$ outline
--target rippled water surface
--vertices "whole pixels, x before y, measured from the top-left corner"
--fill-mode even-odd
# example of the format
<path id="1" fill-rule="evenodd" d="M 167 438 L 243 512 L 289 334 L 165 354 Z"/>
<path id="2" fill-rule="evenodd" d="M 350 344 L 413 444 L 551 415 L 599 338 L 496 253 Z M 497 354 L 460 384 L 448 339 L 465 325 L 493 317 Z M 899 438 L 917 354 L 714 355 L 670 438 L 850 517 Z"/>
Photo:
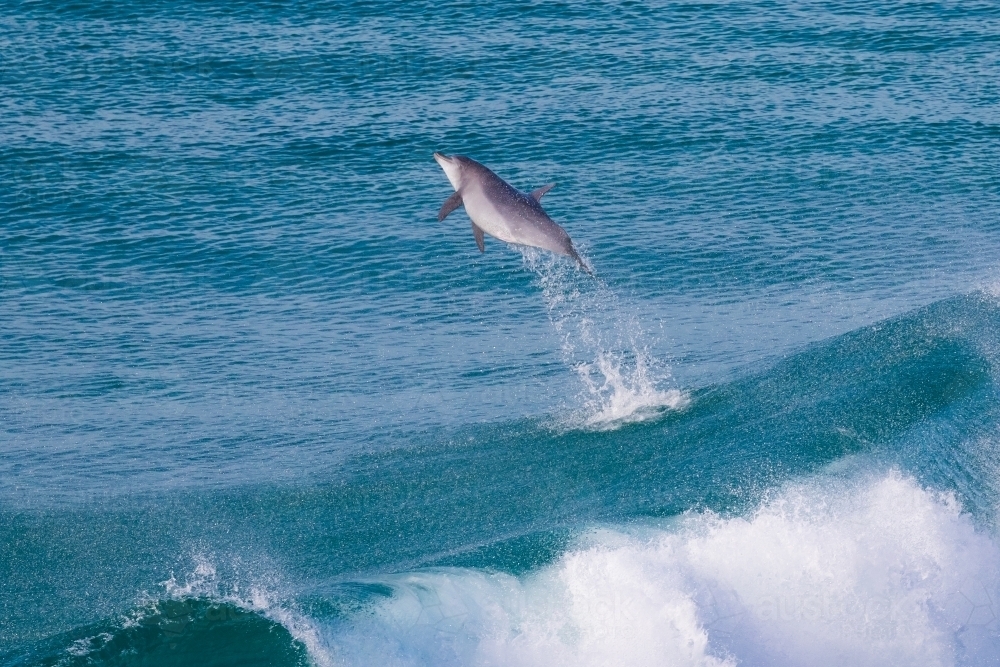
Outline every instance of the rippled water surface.
<path id="1" fill-rule="evenodd" d="M 995 537 L 1000 240 L 1000 10 L 991 2 L 861 3 L 217 3 L 10 2 L 0 14 L 0 576 L 0 664 L 187 664 L 222 654 L 241 664 L 748 664 L 984 664 L 1000 656 L 1000 544 Z M 489 239 L 480 255 L 462 210 L 437 223 L 436 212 L 452 191 L 432 152 L 469 154 L 524 191 L 555 181 L 543 204 L 596 270 L 593 279 L 559 259 Z"/>

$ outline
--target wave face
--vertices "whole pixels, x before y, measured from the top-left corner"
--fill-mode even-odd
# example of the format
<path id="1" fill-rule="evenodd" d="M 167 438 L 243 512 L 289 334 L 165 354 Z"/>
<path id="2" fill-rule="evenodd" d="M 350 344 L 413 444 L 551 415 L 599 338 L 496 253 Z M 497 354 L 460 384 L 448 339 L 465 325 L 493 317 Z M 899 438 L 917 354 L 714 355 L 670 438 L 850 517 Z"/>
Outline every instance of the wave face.
<path id="1" fill-rule="evenodd" d="M 120 618 L 74 629 L 41 642 L 26 653 L 7 655 L 9 664 L 82 666 L 87 665 L 214 665 L 257 664 L 303 666 L 311 664 L 306 650 L 281 624 L 236 605 L 196 598 L 171 599 L 167 598 L 131 610 Z"/>
<path id="2" fill-rule="evenodd" d="M 1000 662 L 1000 396 L 1000 190 L 997 186 L 1000 12 L 995 3 L 800 2 L 676 3 L 229 2 L 11 0 L 0 16 L 0 644 L 0 667 L 38 665 L 982 665 Z M 489 239 L 480 255 L 461 210 L 439 224 L 434 215 L 451 190 L 432 152 L 468 153 L 526 192 L 556 180 L 543 203 L 596 272 L 588 276 L 563 258 Z"/>
<path id="3" fill-rule="evenodd" d="M 993 539 L 997 505 L 997 361 L 1000 304 L 985 294 L 945 301 L 816 345 L 755 374 L 691 392 L 688 404 L 653 419 L 609 429 L 568 428 L 534 420 L 423 434 L 419 446 L 358 455 L 333 482 L 293 487 L 282 484 L 154 496 L 106 498 L 102 503 L 3 514 L 2 532 L 11 573 L 5 612 L 22 634 L 7 637 L 20 647 L 6 657 L 11 664 L 69 658 L 111 662 L 134 653 L 165 662 L 232 639 L 278 663 L 364 664 L 376 659 L 392 664 L 603 664 L 621 654 L 633 665 L 668 660 L 673 664 L 978 664 L 997 655 L 998 544 Z M 52 635 L 45 631 L 101 610 L 123 609 L 92 625 Z M 96 601 L 74 597 L 74 582 L 92 572 L 104 588 Z M 59 610 L 30 605 L 43 591 Z M 171 637 L 175 616 L 191 632 Z M 147 602 L 130 608 L 138 590 Z M 34 627 L 47 639 L 31 640 Z"/>

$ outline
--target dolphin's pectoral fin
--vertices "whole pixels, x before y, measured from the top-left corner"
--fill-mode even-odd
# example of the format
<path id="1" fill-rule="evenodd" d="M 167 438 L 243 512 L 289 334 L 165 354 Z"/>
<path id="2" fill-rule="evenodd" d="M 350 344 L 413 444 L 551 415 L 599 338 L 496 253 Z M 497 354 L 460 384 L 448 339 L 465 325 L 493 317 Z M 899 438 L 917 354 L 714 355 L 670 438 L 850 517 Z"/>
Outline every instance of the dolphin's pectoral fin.
<path id="1" fill-rule="evenodd" d="M 550 183 L 538 188 L 530 193 L 531 197 L 540 202 L 541 198 L 545 194 L 557 184 L 555 183 Z"/>
<path id="2" fill-rule="evenodd" d="M 478 227 L 475 223 L 472 223 L 472 228 L 476 243 L 481 253 L 485 251 L 484 237 L 484 233 L 482 229 Z"/>
<path id="3" fill-rule="evenodd" d="M 459 191 L 457 191 L 445 201 L 438 213 L 438 222 L 443 221 L 450 213 L 463 204 L 463 201 Z"/>

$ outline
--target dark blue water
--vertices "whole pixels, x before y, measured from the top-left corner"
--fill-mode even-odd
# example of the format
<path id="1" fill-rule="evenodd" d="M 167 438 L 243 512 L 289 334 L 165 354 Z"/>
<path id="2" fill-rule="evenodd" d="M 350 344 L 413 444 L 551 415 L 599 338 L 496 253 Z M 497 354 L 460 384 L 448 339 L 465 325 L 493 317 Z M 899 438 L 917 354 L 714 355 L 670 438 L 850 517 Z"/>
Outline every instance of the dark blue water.
<path id="1" fill-rule="evenodd" d="M 231 3 L 9 2 L 0 14 L 0 665 L 980 665 L 1000 663 L 1000 239 L 1000 11 L 994 3 Z M 543 202 L 597 272 L 593 279 L 563 259 L 489 239 L 480 255 L 462 210 L 438 224 L 435 214 L 452 191 L 432 152 L 470 154 L 524 191 L 557 181 Z"/>

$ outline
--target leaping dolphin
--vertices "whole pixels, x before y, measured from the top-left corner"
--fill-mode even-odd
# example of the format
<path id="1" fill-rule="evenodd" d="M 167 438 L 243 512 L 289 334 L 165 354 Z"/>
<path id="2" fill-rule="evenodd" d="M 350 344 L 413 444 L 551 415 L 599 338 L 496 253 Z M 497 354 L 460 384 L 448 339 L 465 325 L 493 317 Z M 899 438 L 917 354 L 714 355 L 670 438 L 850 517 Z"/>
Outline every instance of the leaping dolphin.
<path id="1" fill-rule="evenodd" d="M 543 186 L 528 194 L 518 191 L 485 166 L 470 158 L 459 155 L 448 156 L 435 151 L 434 157 L 455 189 L 455 193 L 445 201 L 438 214 L 438 220 L 442 221 L 453 211 L 463 204 L 472 224 L 472 229 L 479 251 L 485 252 L 484 233 L 508 243 L 537 247 L 571 257 L 588 273 L 593 273 L 579 256 L 568 234 L 545 213 L 540 204 L 541 197 L 553 187 L 554 183 Z"/>

